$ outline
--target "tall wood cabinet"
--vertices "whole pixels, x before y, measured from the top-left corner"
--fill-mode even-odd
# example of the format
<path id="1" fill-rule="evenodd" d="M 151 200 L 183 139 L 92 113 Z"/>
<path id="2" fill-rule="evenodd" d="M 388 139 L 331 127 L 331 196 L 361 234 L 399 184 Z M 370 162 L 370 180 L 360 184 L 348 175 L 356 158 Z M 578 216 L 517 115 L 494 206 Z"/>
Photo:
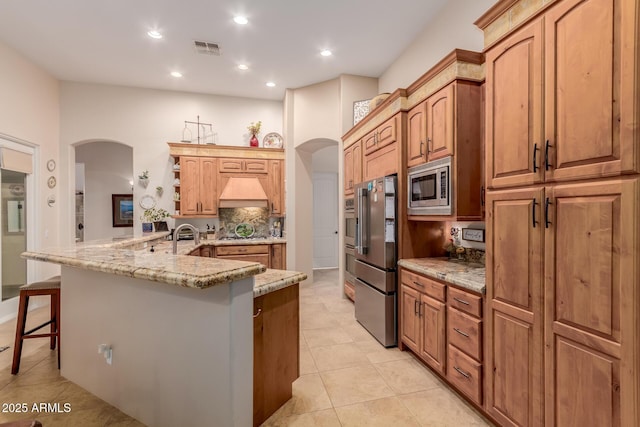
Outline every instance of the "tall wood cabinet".
<path id="1" fill-rule="evenodd" d="M 559 0 L 541 7 L 542 11 L 487 49 L 486 111 L 487 251 L 487 353 L 486 411 L 503 425 L 573 425 L 628 426 L 640 424 L 640 335 L 639 252 L 640 234 L 637 226 L 640 209 L 639 168 L 640 80 L 637 70 L 639 46 L 638 22 L 640 3 L 636 0 Z M 502 1 L 492 10 L 507 13 L 512 2 Z"/>
<path id="2" fill-rule="evenodd" d="M 217 215 L 217 203 L 218 199 L 217 188 L 216 159 L 212 158 L 184 156 L 180 158 L 180 210 L 182 215 Z"/>

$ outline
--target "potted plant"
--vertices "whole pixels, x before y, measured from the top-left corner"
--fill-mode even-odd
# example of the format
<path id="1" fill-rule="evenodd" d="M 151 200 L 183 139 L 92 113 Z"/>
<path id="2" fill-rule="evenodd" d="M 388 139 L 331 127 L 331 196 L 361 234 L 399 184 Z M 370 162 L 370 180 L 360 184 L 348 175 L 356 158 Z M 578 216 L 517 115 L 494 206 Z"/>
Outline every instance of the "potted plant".
<path id="1" fill-rule="evenodd" d="M 261 121 L 259 121 L 255 123 L 253 122 L 247 127 L 248 131 L 252 134 L 252 136 L 250 140 L 250 146 L 253 147 L 258 147 L 259 145 L 259 141 L 256 135 L 260 134 L 261 125 Z"/>
<path id="2" fill-rule="evenodd" d="M 168 231 L 168 227 L 166 221 L 163 221 L 170 216 L 169 212 L 164 209 L 155 207 L 150 209 L 145 210 L 140 219 L 143 221 L 143 229 L 145 231 L 144 222 L 149 223 L 153 223 L 156 232 L 161 231 Z"/>
<path id="3" fill-rule="evenodd" d="M 144 170 L 139 176 L 139 182 L 140 184 L 143 188 L 147 188 L 149 181 L 149 174 L 148 170 Z"/>

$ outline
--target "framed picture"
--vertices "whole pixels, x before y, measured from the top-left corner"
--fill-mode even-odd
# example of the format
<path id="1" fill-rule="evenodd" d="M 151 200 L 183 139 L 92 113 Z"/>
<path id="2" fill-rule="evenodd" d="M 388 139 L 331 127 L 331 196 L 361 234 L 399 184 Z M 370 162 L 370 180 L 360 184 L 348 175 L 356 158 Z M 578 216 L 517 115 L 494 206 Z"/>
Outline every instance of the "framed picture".
<path id="1" fill-rule="evenodd" d="M 362 100 L 360 101 L 355 101 L 353 107 L 353 124 L 354 126 L 361 120 L 369 113 L 369 106 L 370 100 Z"/>
<path id="2" fill-rule="evenodd" d="M 133 227 L 133 194 L 112 194 L 112 223 L 113 227 Z"/>

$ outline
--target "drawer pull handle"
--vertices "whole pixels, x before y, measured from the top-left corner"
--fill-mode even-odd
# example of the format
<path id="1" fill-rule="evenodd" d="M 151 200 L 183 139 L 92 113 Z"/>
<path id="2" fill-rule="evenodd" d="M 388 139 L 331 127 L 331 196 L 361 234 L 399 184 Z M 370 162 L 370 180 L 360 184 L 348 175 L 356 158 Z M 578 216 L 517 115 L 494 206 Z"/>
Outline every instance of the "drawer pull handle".
<path id="1" fill-rule="evenodd" d="M 465 301 L 455 297 L 453 299 L 458 302 L 462 304 L 467 305 L 467 306 L 470 305 L 469 303 Z"/>
<path id="2" fill-rule="evenodd" d="M 453 329 L 459 334 L 467 338 L 469 338 L 469 335 L 463 332 L 457 328 L 454 327 Z"/>
<path id="3" fill-rule="evenodd" d="M 455 366 L 454 365 L 454 369 L 463 376 L 468 379 L 472 379 L 471 378 L 470 374 L 469 374 L 465 372 L 459 368 Z"/>
<path id="4" fill-rule="evenodd" d="M 262 310 L 263 309 L 259 308 L 256 314 L 253 315 L 253 318 L 256 318 L 261 314 Z"/>
<path id="5" fill-rule="evenodd" d="M 416 281 L 413 281 L 413 282 L 415 285 L 423 288 L 424 286 L 424 285 Z"/>

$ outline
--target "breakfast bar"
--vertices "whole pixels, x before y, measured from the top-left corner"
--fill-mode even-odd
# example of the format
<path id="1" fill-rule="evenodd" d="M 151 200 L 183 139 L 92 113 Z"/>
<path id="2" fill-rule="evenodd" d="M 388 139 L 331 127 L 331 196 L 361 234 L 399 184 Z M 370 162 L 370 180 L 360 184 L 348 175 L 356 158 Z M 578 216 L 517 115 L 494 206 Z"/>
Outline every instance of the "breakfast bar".
<path id="1" fill-rule="evenodd" d="M 23 253 L 23 258 L 60 264 L 62 280 L 61 315 L 61 375 L 145 424 L 154 426 L 205 425 L 251 426 L 253 422 L 253 357 L 254 335 L 253 321 L 254 297 L 277 291 L 306 279 L 302 273 L 272 270 L 260 277 L 266 267 L 258 263 L 172 254 L 164 249 L 167 244 L 162 233 L 116 242 L 90 242 L 66 248 L 55 248 Z"/>

